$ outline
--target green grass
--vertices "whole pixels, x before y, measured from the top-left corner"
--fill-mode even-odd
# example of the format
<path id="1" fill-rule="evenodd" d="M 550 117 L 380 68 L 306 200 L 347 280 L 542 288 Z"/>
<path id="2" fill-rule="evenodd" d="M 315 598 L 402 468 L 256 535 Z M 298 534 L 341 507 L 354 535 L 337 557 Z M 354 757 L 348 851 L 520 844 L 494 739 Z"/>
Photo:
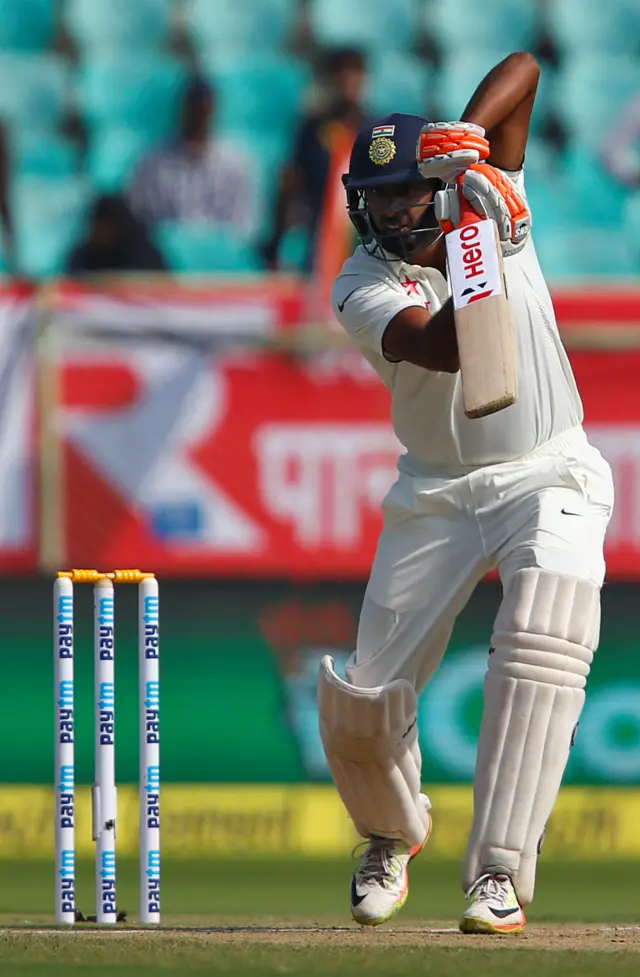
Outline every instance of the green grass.
<path id="1" fill-rule="evenodd" d="M 640 924 L 640 907 L 637 900 L 639 865 L 632 863 L 541 863 L 536 901 L 528 914 L 531 925 L 523 937 L 495 938 L 426 933 L 429 921 L 444 920 L 452 927 L 464 904 L 459 887 L 460 864 L 417 859 L 413 867 L 411 894 L 406 908 L 390 926 L 368 931 L 351 926 L 348 907 L 349 859 L 320 861 L 287 859 L 226 860 L 167 862 L 163 868 L 163 922 L 169 926 L 245 926 L 316 925 L 316 932 L 273 933 L 133 932 L 77 928 L 71 932 L 35 932 L 21 927 L 51 922 L 53 876 L 50 862 L 0 861 L 0 921 L 21 928 L 0 930 L 0 977 L 122 977 L 152 975 L 179 977 L 193 973 L 302 977 L 418 974 L 423 977 L 547 977 L 598 977 L 615 973 L 616 977 L 640 974 L 640 937 L 602 933 L 595 927 L 581 945 L 584 924 Z M 134 922 L 137 909 L 137 864 L 123 859 L 118 867 L 118 904 L 129 911 Z M 78 906 L 88 913 L 94 910 L 92 863 L 78 864 Z"/>
<path id="2" fill-rule="evenodd" d="M 344 860 L 264 859 L 166 862 L 163 866 L 162 911 L 168 915 L 276 916 L 285 918 L 326 916 L 349 919 L 348 892 L 352 864 L 347 856 Z M 639 882 L 640 864 L 632 862 L 588 863 L 540 862 L 536 899 L 528 914 L 532 921 L 640 922 Z M 414 861 L 411 872 L 411 891 L 404 915 L 434 919 L 456 919 L 465 903 L 460 888 L 460 866 L 458 862 L 429 861 L 425 856 Z M 53 875 L 51 862 L 0 861 L 0 913 L 27 917 L 52 913 Z M 118 862 L 118 905 L 134 915 L 138 901 L 137 862 L 130 860 Z M 86 860 L 78 864 L 77 904 L 86 912 L 94 912 L 93 864 Z"/>
<path id="3" fill-rule="evenodd" d="M 389 975 L 419 975 L 425 977 L 467 977 L 471 974 L 481 977 L 503 976 L 515 977 L 599 977 L 613 973 L 618 977 L 638 977 L 638 956 L 606 953 L 572 954 L 568 952 L 524 952 L 519 950 L 461 949 L 422 947 L 403 947 L 400 951 L 392 947 L 366 948 L 299 947 L 215 946 L 177 940 L 168 951 L 146 942 L 142 945 L 121 939 L 116 943 L 69 948 L 49 943 L 46 948 L 36 943 L 5 954 L 0 943 L 3 977 L 81 977 L 96 977 L 100 974 L 112 974 L 117 977 L 140 977 L 144 975 L 221 974 L 233 973 L 235 977 L 263 977 L 286 974 L 308 977 L 352 977 L 357 974 L 385 977 Z"/>

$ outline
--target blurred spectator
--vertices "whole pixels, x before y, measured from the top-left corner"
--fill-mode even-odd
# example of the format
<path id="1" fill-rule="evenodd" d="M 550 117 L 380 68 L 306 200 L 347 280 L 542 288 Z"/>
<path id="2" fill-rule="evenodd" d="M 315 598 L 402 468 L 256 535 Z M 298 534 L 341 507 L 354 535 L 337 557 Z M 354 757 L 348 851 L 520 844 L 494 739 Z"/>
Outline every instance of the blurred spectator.
<path id="1" fill-rule="evenodd" d="M 640 91 L 624 108 L 619 118 L 615 122 L 611 132 L 607 133 L 607 138 L 603 150 L 603 158 L 605 166 L 612 175 L 623 184 L 635 188 L 640 187 Z"/>
<path id="2" fill-rule="evenodd" d="M 135 219 L 126 200 L 119 195 L 103 195 L 96 200 L 92 210 L 87 237 L 71 252 L 67 261 L 68 274 L 90 274 L 120 272 L 148 272 L 165 271 L 167 266 L 162 254 L 150 238 L 147 231 L 141 223 Z"/>
<path id="3" fill-rule="evenodd" d="M 15 272 L 15 261 L 13 227 L 9 196 L 10 176 L 10 154 L 5 127 L 0 123 L 0 219 L 2 223 L 3 248 L 5 263 L 9 270 Z"/>
<path id="4" fill-rule="evenodd" d="M 246 158 L 227 141 L 211 134 L 215 121 L 216 97 L 208 81 L 195 77 L 188 83 L 182 100 L 179 136 L 142 159 L 133 176 L 128 196 L 135 214 L 148 225 L 166 221 L 211 222 L 230 225 L 239 233 L 249 233 L 254 216 L 255 181 Z"/>
<path id="5" fill-rule="evenodd" d="M 309 239 L 309 251 L 306 263 L 307 271 L 312 267 L 316 237 L 319 231 L 326 202 L 328 178 L 341 159 L 347 158 L 356 135 L 368 118 L 363 100 L 368 79 L 365 57 L 360 51 L 349 48 L 341 48 L 328 52 L 321 76 L 323 95 L 320 107 L 303 118 L 296 133 L 292 160 L 284 169 L 281 175 L 272 234 L 263 249 L 265 259 L 270 268 L 277 268 L 281 239 L 291 226 L 306 226 Z"/>

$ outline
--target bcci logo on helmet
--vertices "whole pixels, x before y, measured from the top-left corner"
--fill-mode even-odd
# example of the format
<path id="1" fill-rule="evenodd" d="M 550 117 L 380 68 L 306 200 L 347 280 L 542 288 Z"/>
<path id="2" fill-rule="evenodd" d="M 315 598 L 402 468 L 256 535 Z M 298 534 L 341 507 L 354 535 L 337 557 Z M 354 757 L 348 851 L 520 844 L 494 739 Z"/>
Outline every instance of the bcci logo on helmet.
<path id="1" fill-rule="evenodd" d="M 385 137 L 380 137 L 374 139 L 371 143 L 369 150 L 369 157 L 374 164 L 383 165 L 392 161 L 396 154 L 396 144 L 392 139 Z"/>

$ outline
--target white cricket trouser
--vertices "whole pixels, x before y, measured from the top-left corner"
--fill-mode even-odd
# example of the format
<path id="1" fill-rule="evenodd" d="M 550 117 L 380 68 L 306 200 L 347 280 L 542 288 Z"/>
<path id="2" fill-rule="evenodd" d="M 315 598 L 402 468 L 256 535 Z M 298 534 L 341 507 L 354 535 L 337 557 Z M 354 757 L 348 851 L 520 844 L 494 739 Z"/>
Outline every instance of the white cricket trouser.
<path id="1" fill-rule="evenodd" d="M 516 461 L 487 466 L 462 476 L 415 478 L 402 473 L 383 502 L 384 525 L 361 611 L 356 651 L 346 669 L 350 682 L 361 687 L 374 687 L 404 677 L 420 692 L 438 667 L 446 649 L 455 620 L 483 576 L 497 565 L 504 586 L 520 568 L 534 567 L 587 580 L 601 587 L 605 572 L 603 544 L 613 505 L 613 485 L 610 468 L 597 449 L 590 445 L 582 428 L 573 428 Z"/>

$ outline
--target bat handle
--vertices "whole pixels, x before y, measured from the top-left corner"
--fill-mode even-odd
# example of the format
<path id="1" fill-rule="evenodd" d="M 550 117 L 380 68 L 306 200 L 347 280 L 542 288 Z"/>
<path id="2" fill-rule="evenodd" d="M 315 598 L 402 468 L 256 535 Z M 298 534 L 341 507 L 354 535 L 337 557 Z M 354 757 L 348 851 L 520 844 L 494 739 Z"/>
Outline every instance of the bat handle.
<path id="1" fill-rule="evenodd" d="M 482 221 L 485 218 L 483 218 L 475 212 L 468 200 L 463 195 L 461 185 L 457 187 L 460 206 L 460 211 L 461 217 L 459 222 L 456 226 L 456 229 L 475 223 Z"/>

